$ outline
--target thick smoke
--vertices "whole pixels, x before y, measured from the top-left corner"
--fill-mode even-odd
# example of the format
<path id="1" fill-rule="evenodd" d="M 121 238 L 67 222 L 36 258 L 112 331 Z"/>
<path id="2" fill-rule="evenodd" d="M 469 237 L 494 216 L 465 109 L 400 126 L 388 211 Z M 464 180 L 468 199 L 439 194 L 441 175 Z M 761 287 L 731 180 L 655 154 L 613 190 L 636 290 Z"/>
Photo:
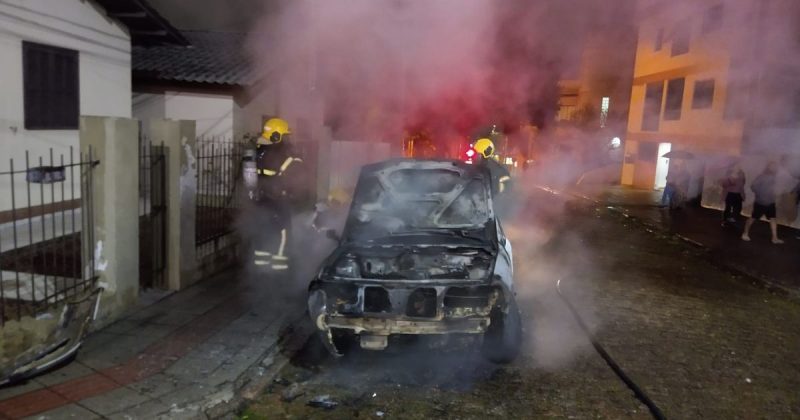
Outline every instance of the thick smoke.
<path id="1" fill-rule="evenodd" d="M 386 141 L 399 144 L 406 133 L 424 129 L 432 136 L 441 156 L 454 156 L 458 148 L 487 127 L 496 125 L 512 136 L 521 126 L 533 124 L 545 129 L 555 116 L 559 93 L 557 83 L 567 71 L 578 65 L 587 35 L 607 26 L 621 24 L 616 6 L 630 5 L 628 0 L 601 2 L 586 0 L 567 2 L 545 1 L 444 0 L 426 1 L 390 0 L 343 0 L 339 1 L 295 0 L 284 2 L 278 13 L 270 13 L 259 19 L 247 47 L 264 81 L 258 88 L 271 89 L 280 97 L 278 114 L 293 121 L 321 122 L 331 128 L 334 138 L 342 140 Z M 588 255 L 577 239 L 562 243 L 560 251 L 574 259 L 545 263 L 549 255 L 540 249 L 553 236 L 552 224 L 510 225 L 518 273 L 515 277 L 527 323 L 531 326 L 525 353 L 532 353 L 541 367 L 557 367 L 569 362 L 587 344 L 554 294 L 555 280 L 571 273 L 564 268 Z M 530 193 L 521 188 L 516 208 L 526 207 L 528 219 L 547 220 L 561 214 L 561 204 L 526 206 Z M 558 182 L 574 178 L 575 166 L 567 157 L 557 167 Z M 441 366 L 450 369 L 474 358 L 449 358 Z M 307 284 L 308 277 L 292 287 L 298 291 Z M 589 303 L 592 297 L 583 296 L 578 304 Z M 417 359 L 413 352 L 408 363 Z"/>
<path id="2" fill-rule="evenodd" d="M 587 0 L 571 3 L 484 0 L 390 1 L 350 0 L 334 1 L 300 0 L 285 3 L 280 13 L 266 15 L 257 25 L 248 45 L 260 74 L 265 75 L 271 84 L 281 84 L 280 114 L 315 122 L 321 102 L 325 123 L 334 130 L 334 136 L 343 139 L 401 141 L 404 130 L 426 128 L 443 149 L 456 145 L 484 127 L 496 124 L 511 132 L 522 124 L 545 125 L 553 119 L 558 99 L 557 82 L 564 70 L 576 65 L 587 32 L 612 20 L 614 7 Z"/>

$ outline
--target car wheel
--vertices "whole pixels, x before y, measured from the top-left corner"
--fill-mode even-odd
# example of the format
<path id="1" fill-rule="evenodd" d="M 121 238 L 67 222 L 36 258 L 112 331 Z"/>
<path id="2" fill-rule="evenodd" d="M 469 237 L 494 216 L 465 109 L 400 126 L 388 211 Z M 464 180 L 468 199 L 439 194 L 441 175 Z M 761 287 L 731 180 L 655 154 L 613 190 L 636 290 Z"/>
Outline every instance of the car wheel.
<path id="1" fill-rule="evenodd" d="M 514 299 L 512 298 L 509 304 L 506 313 L 499 309 L 495 309 L 491 316 L 491 323 L 484 335 L 482 351 L 484 356 L 489 360 L 495 363 L 504 364 L 512 362 L 519 354 L 522 342 L 522 328 L 521 315 Z"/>

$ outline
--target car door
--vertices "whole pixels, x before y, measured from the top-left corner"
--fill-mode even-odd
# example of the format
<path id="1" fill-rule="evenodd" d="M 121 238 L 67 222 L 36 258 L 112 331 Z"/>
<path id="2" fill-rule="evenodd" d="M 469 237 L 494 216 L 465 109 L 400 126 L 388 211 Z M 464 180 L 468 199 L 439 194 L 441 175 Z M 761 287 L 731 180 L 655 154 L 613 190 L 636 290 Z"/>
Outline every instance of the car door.
<path id="1" fill-rule="evenodd" d="M 500 245 L 497 262 L 495 266 L 495 275 L 500 276 L 503 282 L 508 286 L 509 290 L 513 290 L 513 250 L 510 242 L 506 237 L 502 228 L 500 221 L 496 220 L 498 243 Z"/>

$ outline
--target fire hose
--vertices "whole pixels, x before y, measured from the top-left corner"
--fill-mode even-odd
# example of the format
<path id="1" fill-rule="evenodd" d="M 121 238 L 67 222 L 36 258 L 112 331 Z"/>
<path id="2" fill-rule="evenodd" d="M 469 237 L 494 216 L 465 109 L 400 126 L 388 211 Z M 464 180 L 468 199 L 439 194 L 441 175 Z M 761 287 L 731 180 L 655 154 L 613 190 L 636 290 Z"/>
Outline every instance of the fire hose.
<path id="1" fill-rule="evenodd" d="M 560 288 L 561 278 L 556 283 L 557 293 L 565 303 L 580 327 L 588 337 L 592 345 L 597 352 L 604 360 L 611 369 L 627 386 L 634 394 L 634 396 L 648 408 L 653 418 L 660 420 L 666 419 L 664 415 L 659 408 L 653 401 L 622 369 L 617 362 L 613 359 L 599 342 L 580 316 L 575 308 Z"/>

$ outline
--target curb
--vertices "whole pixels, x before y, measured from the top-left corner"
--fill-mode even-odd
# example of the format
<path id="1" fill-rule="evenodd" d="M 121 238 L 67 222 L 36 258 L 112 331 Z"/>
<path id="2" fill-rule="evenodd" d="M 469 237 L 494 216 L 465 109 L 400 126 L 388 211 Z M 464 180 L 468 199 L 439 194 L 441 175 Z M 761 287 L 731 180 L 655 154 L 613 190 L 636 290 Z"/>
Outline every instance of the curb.
<path id="1" fill-rule="evenodd" d="M 711 264 L 730 273 L 752 279 L 749 283 L 782 296 L 795 300 L 800 300 L 800 291 L 775 282 L 768 277 L 731 262 L 722 261 L 713 255 L 714 249 L 683 235 L 669 231 L 660 226 L 631 215 L 622 207 L 618 205 L 609 205 L 588 196 L 570 191 L 557 191 L 546 188 L 541 189 L 552 194 L 560 194 L 567 195 L 593 203 L 598 208 L 604 208 L 611 213 L 621 216 L 645 229 L 649 233 L 672 237 L 703 251 Z"/>
<path id="2" fill-rule="evenodd" d="M 205 397 L 199 404 L 203 408 L 202 413 L 208 418 L 238 418 L 237 413 L 244 409 L 247 404 L 257 398 L 276 376 L 303 347 L 308 340 L 314 333 L 308 321 L 308 315 L 304 313 L 291 319 L 278 334 L 276 342 L 257 358 L 257 361 L 236 378 L 231 387 L 222 391 Z M 226 395 L 218 395 L 222 393 Z"/>

